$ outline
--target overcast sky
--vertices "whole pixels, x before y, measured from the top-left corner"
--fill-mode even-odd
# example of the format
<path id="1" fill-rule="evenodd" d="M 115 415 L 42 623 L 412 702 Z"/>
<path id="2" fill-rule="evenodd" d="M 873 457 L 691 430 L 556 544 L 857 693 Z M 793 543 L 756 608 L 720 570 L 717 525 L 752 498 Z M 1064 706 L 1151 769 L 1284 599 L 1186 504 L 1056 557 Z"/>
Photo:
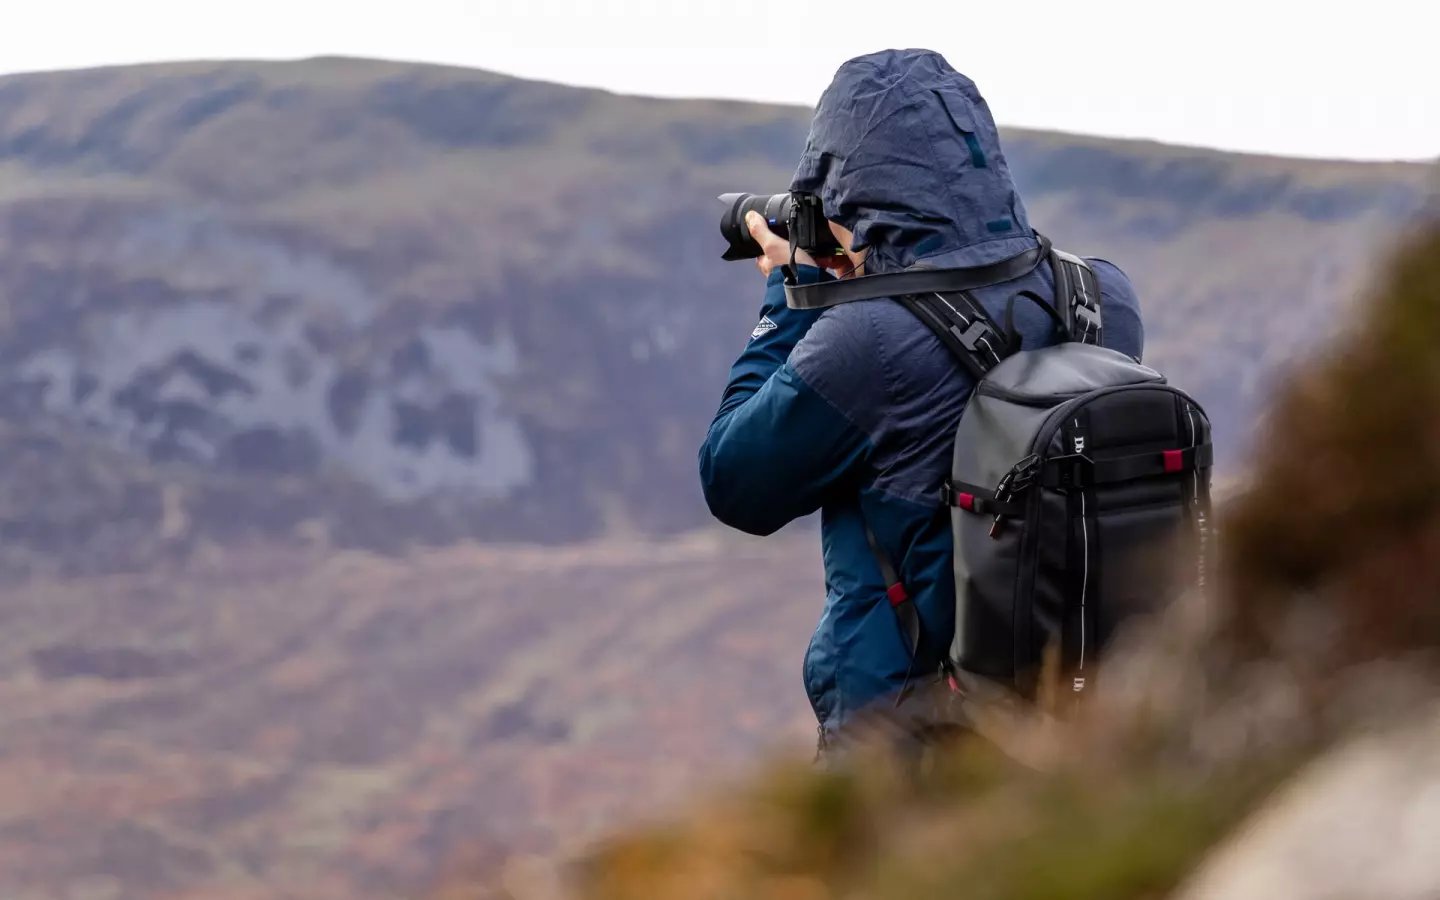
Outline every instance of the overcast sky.
<path id="1" fill-rule="evenodd" d="M 1440 69 L 1435 42 L 1438 14 L 1433 0 L 1368 0 L 1362 3 L 1285 0 L 1155 2 L 1031 0 L 981 3 L 964 0 L 828 0 L 712 0 L 704 2 L 533 0 L 506 3 L 481 0 L 255 0 L 221 4 L 181 0 L 29 0 L 5 3 L 0 22 L 0 73 L 196 58 L 287 58 L 339 54 L 450 63 L 630 93 L 774 100 L 812 106 L 840 61 L 888 46 L 929 46 L 977 81 L 1000 123 L 1282 154 L 1360 158 L 1433 158 L 1440 154 Z"/>

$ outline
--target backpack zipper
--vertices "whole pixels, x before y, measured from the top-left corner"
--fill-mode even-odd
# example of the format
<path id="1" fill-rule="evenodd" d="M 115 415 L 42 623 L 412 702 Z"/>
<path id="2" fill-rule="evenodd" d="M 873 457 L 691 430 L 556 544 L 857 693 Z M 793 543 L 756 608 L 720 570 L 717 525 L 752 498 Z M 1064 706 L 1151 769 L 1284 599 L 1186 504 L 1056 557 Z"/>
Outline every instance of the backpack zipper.
<path id="1" fill-rule="evenodd" d="M 1030 449 L 1032 456 L 1041 455 L 1066 417 L 1076 408 L 1100 397 L 1122 390 L 1142 389 L 1159 390 L 1178 395 L 1192 405 L 1199 406 L 1192 397 L 1182 390 L 1167 384 L 1150 382 L 1140 382 L 1131 384 L 1109 386 L 1063 400 L 1045 419 L 1032 442 Z"/>
<path id="2" fill-rule="evenodd" d="M 999 503 L 1007 502 L 1016 495 L 1028 489 L 1032 484 L 1040 466 L 1040 456 L 1033 452 L 1013 467 L 1004 475 L 998 484 L 995 493 L 995 500 Z M 998 539 L 1003 524 L 1007 518 L 1004 514 L 997 512 L 989 532 L 990 539 Z"/>

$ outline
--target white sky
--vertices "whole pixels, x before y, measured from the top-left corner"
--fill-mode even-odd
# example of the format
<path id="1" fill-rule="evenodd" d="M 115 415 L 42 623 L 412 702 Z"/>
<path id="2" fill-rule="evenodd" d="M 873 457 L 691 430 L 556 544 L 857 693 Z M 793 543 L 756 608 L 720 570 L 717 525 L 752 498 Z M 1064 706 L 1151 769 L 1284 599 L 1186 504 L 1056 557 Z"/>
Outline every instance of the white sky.
<path id="1" fill-rule="evenodd" d="M 1363 3 L 1212 0 L 1068 0 L 949 0 L 710 0 L 706 2 L 543 0 L 498 3 L 491 0 L 257 0 L 223 4 L 182 0 L 0 0 L 0 72 L 200 58 L 289 58 L 333 54 L 451 63 L 631 93 L 775 100 L 812 106 L 842 60 L 883 47 L 918 46 L 939 50 L 980 85 L 1000 123 L 1291 155 L 1363 158 L 1433 158 L 1440 154 L 1440 59 L 1435 42 L 1440 6 L 1435 0 L 1367 0 Z"/>

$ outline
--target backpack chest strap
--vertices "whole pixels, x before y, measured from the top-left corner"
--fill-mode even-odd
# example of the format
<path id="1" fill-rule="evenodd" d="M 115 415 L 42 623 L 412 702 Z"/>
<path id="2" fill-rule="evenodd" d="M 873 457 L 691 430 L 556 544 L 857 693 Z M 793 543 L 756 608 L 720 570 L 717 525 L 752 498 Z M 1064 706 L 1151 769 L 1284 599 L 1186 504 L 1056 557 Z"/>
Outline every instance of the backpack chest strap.
<path id="1" fill-rule="evenodd" d="M 1082 456 L 1069 456 L 1052 459 L 1044 467 L 1040 479 L 1044 487 L 1065 488 L 1114 483 L 1169 474 L 1177 474 L 1210 468 L 1213 464 L 1213 444 L 1204 443 L 1197 446 L 1177 449 L 1155 451 L 1113 458 L 1093 460 Z"/>

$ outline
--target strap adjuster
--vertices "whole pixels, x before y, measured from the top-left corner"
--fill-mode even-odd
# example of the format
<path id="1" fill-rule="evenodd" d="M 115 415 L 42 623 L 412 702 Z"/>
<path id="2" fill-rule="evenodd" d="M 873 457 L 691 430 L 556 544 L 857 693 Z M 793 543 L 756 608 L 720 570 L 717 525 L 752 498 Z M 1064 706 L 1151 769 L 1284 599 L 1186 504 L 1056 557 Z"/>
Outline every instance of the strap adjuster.
<path id="1" fill-rule="evenodd" d="M 948 507 L 957 508 L 973 513 L 982 514 L 988 502 L 971 491 L 958 490 L 952 482 L 947 479 L 941 486 L 941 496 L 943 504 Z"/>
<path id="2" fill-rule="evenodd" d="M 956 335 L 964 347 L 972 352 L 978 352 L 979 345 L 983 341 L 988 351 L 994 353 L 992 336 L 994 332 L 987 323 L 976 318 L 964 332 Z"/>
<path id="3" fill-rule="evenodd" d="M 948 479 L 942 484 L 941 491 L 942 503 L 948 507 L 957 507 L 972 512 L 977 512 L 981 500 L 973 492 L 960 490 Z"/>
<path id="4" fill-rule="evenodd" d="M 1052 458 L 1048 462 L 1046 475 L 1041 479 L 1045 486 L 1065 490 L 1073 488 L 1084 488 L 1090 484 L 1094 460 L 1083 454 L 1071 454 Z"/>

